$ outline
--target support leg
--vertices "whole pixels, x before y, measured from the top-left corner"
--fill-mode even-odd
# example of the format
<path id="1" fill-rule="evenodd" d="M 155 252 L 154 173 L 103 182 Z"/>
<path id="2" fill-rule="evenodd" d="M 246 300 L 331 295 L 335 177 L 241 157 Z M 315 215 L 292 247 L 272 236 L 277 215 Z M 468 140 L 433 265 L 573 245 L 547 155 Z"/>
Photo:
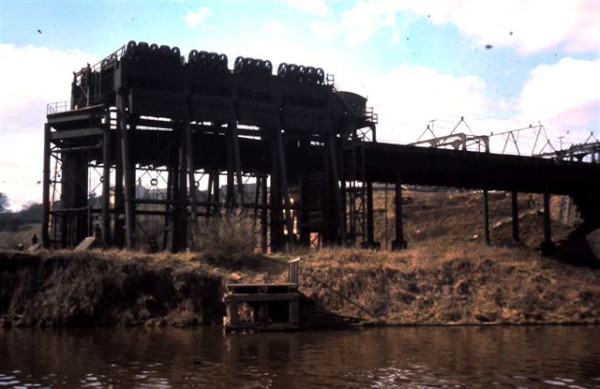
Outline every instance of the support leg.
<path id="1" fill-rule="evenodd" d="M 489 221 L 489 199 L 488 190 L 484 188 L 483 193 L 483 212 L 484 234 L 484 240 L 487 245 L 491 244 L 490 234 Z"/>
<path id="2" fill-rule="evenodd" d="M 366 185 L 367 194 L 367 213 L 366 217 L 367 231 L 367 238 L 366 247 L 379 250 L 380 246 L 379 242 L 375 242 L 374 233 L 374 220 L 373 197 L 373 187 L 372 182 L 368 181 Z"/>
<path id="3" fill-rule="evenodd" d="M 511 195 L 512 205 L 512 233 L 513 241 L 518 242 L 520 241 L 519 232 L 519 219 L 518 198 L 518 194 L 516 191 L 512 191 Z"/>
<path id="4" fill-rule="evenodd" d="M 49 234 L 50 220 L 50 128 L 49 124 L 45 124 L 44 131 L 44 150 L 43 173 L 43 216 L 41 236 L 43 247 L 48 248 L 50 244 Z"/>
<path id="5" fill-rule="evenodd" d="M 261 234 L 262 252 L 266 254 L 268 247 L 268 213 L 267 182 L 267 176 L 260 177 L 261 186 L 261 207 Z"/>
<path id="6" fill-rule="evenodd" d="M 102 206 L 102 219 L 103 223 L 102 230 L 102 240 L 107 246 L 111 246 L 111 234 L 110 230 L 111 226 L 110 219 L 110 169 L 111 165 L 110 156 L 110 119 L 109 117 L 110 113 L 106 112 L 106 124 L 104 128 L 103 141 L 103 167 Z"/>
<path id="7" fill-rule="evenodd" d="M 119 112 L 119 121 L 121 140 L 121 156 L 124 173 L 125 220 L 126 230 L 126 248 L 132 251 L 135 247 L 135 213 L 134 208 L 135 186 L 135 169 L 130 158 L 129 137 L 127 126 L 126 97 L 121 94 L 117 94 L 117 108 Z"/>
<path id="8" fill-rule="evenodd" d="M 397 251 L 395 250 L 407 249 L 407 243 L 404 238 L 403 233 L 403 223 L 402 200 L 402 184 L 401 176 L 398 174 L 396 177 L 395 192 L 395 206 L 396 212 L 395 225 L 396 235 L 395 239 L 392 243 L 392 250 Z"/>
<path id="9" fill-rule="evenodd" d="M 543 204 L 544 210 L 543 214 L 544 230 L 544 240 L 541 246 L 542 255 L 547 256 L 553 254 L 555 251 L 555 246 L 551 238 L 551 224 L 550 201 L 550 196 L 549 187 L 547 183 L 546 186 L 543 197 Z"/>

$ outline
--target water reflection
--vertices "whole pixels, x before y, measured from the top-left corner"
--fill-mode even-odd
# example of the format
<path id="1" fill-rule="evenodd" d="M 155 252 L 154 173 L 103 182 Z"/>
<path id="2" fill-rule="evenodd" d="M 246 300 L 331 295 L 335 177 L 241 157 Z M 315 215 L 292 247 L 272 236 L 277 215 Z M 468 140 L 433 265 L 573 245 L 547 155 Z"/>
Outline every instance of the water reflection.
<path id="1" fill-rule="evenodd" d="M 219 328 L 181 329 L 76 329 L 54 330 L 11 330 L 0 333 L 0 387 L 146 387 L 159 388 L 186 387 L 293 388 L 297 387 L 370 388 L 538 388 L 547 387 L 584 388 L 600 388 L 600 327 L 424 327 L 420 328 L 387 328 L 350 331 L 328 331 L 223 335 Z"/>

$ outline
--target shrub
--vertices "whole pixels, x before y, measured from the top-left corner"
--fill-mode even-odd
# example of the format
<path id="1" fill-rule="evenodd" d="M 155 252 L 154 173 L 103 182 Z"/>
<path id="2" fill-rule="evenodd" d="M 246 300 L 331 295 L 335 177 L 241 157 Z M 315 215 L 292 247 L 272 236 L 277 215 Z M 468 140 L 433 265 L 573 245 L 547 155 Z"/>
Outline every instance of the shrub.
<path id="1" fill-rule="evenodd" d="M 203 228 L 200 237 L 200 247 L 206 256 L 215 259 L 237 259 L 244 256 L 250 256 L 254 254 L 257 246 L 257 238 L 256 227 L 252 218 L 242 213 L 229 213 L 210 219 L 207 223 L 206 228 Z"/>

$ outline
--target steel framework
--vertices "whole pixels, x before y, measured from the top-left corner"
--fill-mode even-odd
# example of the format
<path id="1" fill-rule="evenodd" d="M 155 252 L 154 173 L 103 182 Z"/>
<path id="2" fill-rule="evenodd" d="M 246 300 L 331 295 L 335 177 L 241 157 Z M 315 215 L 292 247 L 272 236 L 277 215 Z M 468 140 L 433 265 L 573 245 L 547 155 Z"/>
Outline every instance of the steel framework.
<path id="1" fill-rule="evenodd" d="M 353 93 L 335 91 L 332 77 L 319 68 L 280 64 L 274 76 L 271 61 L 238 57 L 230 71 L 226 55 L 192 50 L 185 60 L 178 48 L 132 41 L 93 66 L 88 65 L 74 74 L 70 103 L 56 103 L 48 105 L 45 133 L 43 243 L 48 247 L 63 248 L 73 247 L 92 233 L 99 234 L 108 246 L 178 251 L 198 248 L 197 236 L 205 224 L 198 219 L 218 216 L 225 212 L 240 211 L 252 216 L 262 235 L 261 248 L 277 251 L 298 243 L 309 244 L 311 235 L 317 234 L 323 244 L 339 243 L 354 235 L 354 222 L 362 211 L 345 205 L 346 175 L 355 184 L 356 168 L 344 169 L 338 149 L 347 149 L 346 145 L 375 140 L 376 115 L 366 107 L 366 99 Z"/>

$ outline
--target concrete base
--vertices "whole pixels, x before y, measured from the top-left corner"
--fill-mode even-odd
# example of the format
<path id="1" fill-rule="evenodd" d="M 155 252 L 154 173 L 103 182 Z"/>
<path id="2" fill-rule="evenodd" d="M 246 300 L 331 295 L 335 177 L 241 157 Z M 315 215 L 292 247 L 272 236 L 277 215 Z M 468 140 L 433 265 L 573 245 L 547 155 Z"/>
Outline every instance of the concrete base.
<path id="1" fill-rule="evenodd" d="M 79 244 L 74 250 L 75 251 L 85 251 L 90 249 L 101 248 L 106 248 L 106 246 L 102 240 L 101 238 L 93 236 L 89 237 L 87 237 L 81 242 Z"/>

